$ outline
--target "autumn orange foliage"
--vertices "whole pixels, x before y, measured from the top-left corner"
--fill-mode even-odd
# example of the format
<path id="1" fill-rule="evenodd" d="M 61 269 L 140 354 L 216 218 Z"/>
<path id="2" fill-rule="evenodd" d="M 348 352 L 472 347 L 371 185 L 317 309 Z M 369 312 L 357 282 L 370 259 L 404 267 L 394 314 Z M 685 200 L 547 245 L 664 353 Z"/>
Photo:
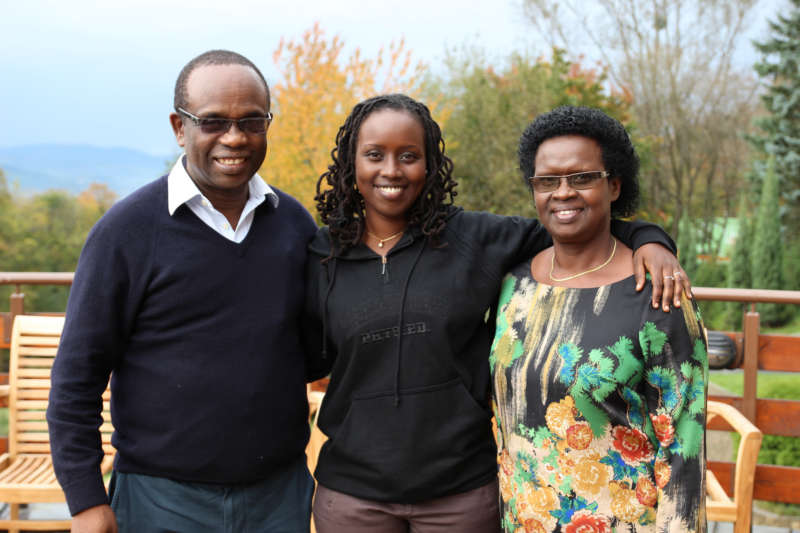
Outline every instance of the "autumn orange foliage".
<path id="1" fill-rule="evenodd" d="M 392 42 L 387 50 L 381 48 L 373 59 L 364 57 L 358 47 L 345 58 L 343 39 L 338 36 L 328 38 L 317 22 L 297 41 L 282 39 L 272 57 L 282 75 L 282 80 L 271 87 L 273 112 L 276 117 L 269 130 L 269 151 L 260 173 L 268 182 L 298 199 L 312 214 L 316 213 L 313 199 L 317 180 L 331 162 L 331 151 L 334 147 L 336 134 L 354 105 L 359 101 L 375 94 L 394 92 L 403 92 L 413 97 L 417 92 L 425 65 L 421 62 L 414 62 L 403 40 Z"/>

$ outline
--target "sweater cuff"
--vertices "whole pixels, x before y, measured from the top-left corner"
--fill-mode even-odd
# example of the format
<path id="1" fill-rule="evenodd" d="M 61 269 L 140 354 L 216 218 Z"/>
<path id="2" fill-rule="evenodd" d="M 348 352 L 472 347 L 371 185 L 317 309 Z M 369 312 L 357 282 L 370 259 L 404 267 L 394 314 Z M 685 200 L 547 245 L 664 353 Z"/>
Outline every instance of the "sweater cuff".
<path id="1" fill-rule="evenodd" d="M 65 494 L 70 514 L 73 516 L 82 511 L 95 506 L 109 504 L 109 499 L 102 478 L 99 474 L 93 475 L 62 488 Z"/>

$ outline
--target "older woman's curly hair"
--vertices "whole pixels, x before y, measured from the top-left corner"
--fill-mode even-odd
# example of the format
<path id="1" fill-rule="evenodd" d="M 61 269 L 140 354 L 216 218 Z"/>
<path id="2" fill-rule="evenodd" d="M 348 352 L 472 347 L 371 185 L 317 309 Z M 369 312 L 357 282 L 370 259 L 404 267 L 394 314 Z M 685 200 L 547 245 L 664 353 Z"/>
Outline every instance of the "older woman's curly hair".
<path id="1" fill-rule="evenodd" d="M 639 199 L 639 187 L 638 182 L 639 160 L 629 136 L 621 123 L 598 109 L 573 106 L 562 106 L 539 116 L 526 128 L 520 139 L 518 153 L 520 168 L 525 183 L 530 187 L 529 177 L 535 175 L 535 159 L 539 146 L 548 139 L 566 135 L 578 135 L 594 139 L 601 147 L 604 167 L 612 176 L 621 179 L 620 197 L 611 204 L 611 215 L 615 217 L 626 217 L 635 214 Z"/>
<path id="2" fill-rule="evenodd" d="M 340 251 L 356 245 L 362 238 L 365 228 L 364 200 L 356 187 L 355 162 L 358 133 L 362 123 L 371 113 L 383 109 L 403 110 L 418 118 L 423 128 L 426 166 L 426 181 L 420 194 L 407 213 L 409 227 L 418 227 L 424 235 L 436 239 L 444 229 L 448 205 L 452 204 L 457 183 L 452 177 L 453 163 L 445 154 L 445 146 L 439 125 L 432 119 L 429 109 L 423 104 L 403 94 L 389 94 L 372 97 L 357 104 L 353 109 L 336 136 L 336 147 L 330 152 L 333 162 L 318 179 L 315 200 L 322 222 L 328 226 L 332 240 Z"/>

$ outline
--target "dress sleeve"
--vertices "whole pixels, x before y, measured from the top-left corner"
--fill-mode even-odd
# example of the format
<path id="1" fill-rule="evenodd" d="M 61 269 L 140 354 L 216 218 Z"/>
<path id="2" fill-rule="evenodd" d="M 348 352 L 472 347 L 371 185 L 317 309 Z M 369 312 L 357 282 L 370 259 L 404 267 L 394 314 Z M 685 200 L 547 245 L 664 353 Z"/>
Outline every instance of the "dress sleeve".
<path id="1" fill-rule="evenodd" d="M 684 297 L 680 308 L 673 308 L 670 313 L 649 310 L 639 333 L 639 341 L 645 363 L 645 400 L 649 421 L 645 421 L 645 428 L 655 448 L 654 476 L 657 494 L 656 531 L 676 530 L 693 532 L 705 531 L 705 448 L 706 396 L 708 372 L 705 332 L 695 304 Z"/>

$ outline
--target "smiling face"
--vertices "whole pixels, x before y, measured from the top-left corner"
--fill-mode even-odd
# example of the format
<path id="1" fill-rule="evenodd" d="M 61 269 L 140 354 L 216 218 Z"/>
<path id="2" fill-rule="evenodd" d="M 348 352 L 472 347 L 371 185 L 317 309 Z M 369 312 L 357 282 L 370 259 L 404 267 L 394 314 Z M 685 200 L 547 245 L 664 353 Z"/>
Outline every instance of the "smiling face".
<path id="1" fill-rule="evenodd" d="M 420 194 L 425 184 L 426 172 L 424 133 L 421 121 L 407 111 L 385 108 L 372 112 L 361 124 L 356 145 L 355 170 L 357 187 L 364 200 L 367 223 L 372 230 L 382 236 L 405 227 L 408 212 Z"/>
<path id="2" fill-rule="evenodd" d="M 247 183 L 260 167 L 265 157 L 267 145 L 266 134 L 245 134 L 234 123 L 225 134 L 207 134 L 202 132 L 198 125 L 173 113 L 170 118 L 178 143 L 186 151 L 186 171 L 201 191 L 214 204 L 214 199 L 247 193 Z M 264 116 L 269 110 L 269 101 L 266 87 L 254 70 L 244 65 L 232 64 L 228 65 L 207 65 L 198 67 L 190 74 L 187 84 L 187 111 L 201 118 L 217 117 L 235 119 Z"/>
<path id="3" fill-rule="evenodd" d="M 587 242 L 602 233 L 610 231 L 611 203 L 620 196 L 620 180 L 614 177 L 610 178 L 598 180 L 593 188 L 580 190 L 571 189 L 563 179 L 555 191 L 543 193 L 534 192 L 534 199 L 540 220 L 556 241 L 564 243 L 580 243 Z M 535 176 L 551 175 L 561 176 L 581 172 L 605 170 L 601 147 L 594 139 L 577 135 L 567 135 L 550 138 L 540 144 L 535 157 Z"/>

